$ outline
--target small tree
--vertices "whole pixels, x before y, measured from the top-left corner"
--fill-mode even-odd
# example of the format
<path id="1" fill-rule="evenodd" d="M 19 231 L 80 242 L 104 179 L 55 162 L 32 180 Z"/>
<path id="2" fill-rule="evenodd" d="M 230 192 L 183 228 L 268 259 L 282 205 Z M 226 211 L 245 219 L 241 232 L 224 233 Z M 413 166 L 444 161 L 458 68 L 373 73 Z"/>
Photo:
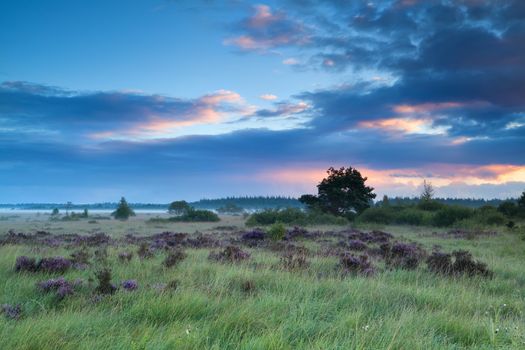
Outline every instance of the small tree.
<path id="1" fill-rule="evenodd" d="M 423 182 L 423 189 L 422 193 L 420 197 L 422 201 L 426 202 L 430 202 L 433 199 L 435 191 L 433 185 L 425 180 Z"/>
<path id="2" fill-rule="evenodd" d="M 111 215 L 116 219 L 122 220 L 126 220 L 131 216 L 135 216 L 135 212 L 129 206 L 125 198 L 123 197 L 122 197 L 117 208 Z"/>
<path id="3" fill-rule="evenodd" d="M 382 201 L 381 206 L 384 207 L 389 207 L 390 205 L 389 199 L 387 195 L 384 195 Z"/>
<path id="4" fill-rule="evenodd" d="M 301 196 L 299 200 L 310 208 L 314 209 L 318 208 L 323 211 L 342 216 L 351 215 L 355 212 L 360 213 L 370 206 L 370 202 L 377 196 L 373 192 L 373 188 L 365 185 L 367 178 L 362 176 L 358 170 L 351 167 L 336 169 L 332 167 L 327 170 L 328 176 L 318 184 L 318 196 L 308 195 Z"/>
<path id="5" fill-rule="evenodd" d="M 180 201 L 175 201 L 169 204 L 168 213 L 179 216 L 187 214 L 191 209 L 191 207 L 186 201 L 182 200 Z"/>
<path id="6" fill-rule="evenodd" d="M 518 200 L 518 207 L 525 209 L 525 191 L 524 191 L 521 196 Z"/>
<path id="7" fill-rule="evenodd" d="M 59 214 L 59 210 L 58 208 L 54 208 L 52 211 L 51 215 L 54 216 L 58 216 Z"/>

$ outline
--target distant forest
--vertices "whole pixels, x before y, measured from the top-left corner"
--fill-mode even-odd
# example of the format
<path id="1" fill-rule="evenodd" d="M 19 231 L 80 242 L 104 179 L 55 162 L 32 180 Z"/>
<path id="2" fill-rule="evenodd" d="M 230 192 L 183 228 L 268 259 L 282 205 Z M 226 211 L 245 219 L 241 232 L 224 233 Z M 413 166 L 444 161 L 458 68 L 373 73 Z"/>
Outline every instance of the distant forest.
<path id="1" fill-rule="evenodd" d="M 227 204 L 234 204 L 245 209 L 252 210 L 259 210 L 271 208 L 287 208 L 289 207 L 302 208 L 303 204 L 299 202 L 297 198 L 280 196 L 246 196 L 242 197 L 230 197 L 215 199 L 202 199 L 188 204 L 198 209 L 209 209 L 213 210 L 224 206 Z M 103 203 L 86 204 L 60 203 L 29 203 L 7 204 L 0 204 L 0 208 L 28 209 L 39 210 L 51 210 L 55 208 L 62 210 L 68 209 L 73 211 L 86 209 L 93 210 L 116 209 L 118 202 L 105 202 Z M 497 206 L 507 200 L 493 199 L 488 200 L 484 199 L 458 198 L 434 198 L 438 202 L 449 205 L 460 205 L 475 208 L 487 205 Z M 130 203 L 131 208 L 142 210 L 167 210 L 169 203 L 162 204 L 144 203 Z M 393 197 L 388 199 L 390 205 L 411 205 L 415 204 L 419 201 L 419 197 Z M 380 205 L 383 200 L 379 198 L 375 205 Z M 512 201 L 516 201 L 516 199 L 506 199 Z"/>

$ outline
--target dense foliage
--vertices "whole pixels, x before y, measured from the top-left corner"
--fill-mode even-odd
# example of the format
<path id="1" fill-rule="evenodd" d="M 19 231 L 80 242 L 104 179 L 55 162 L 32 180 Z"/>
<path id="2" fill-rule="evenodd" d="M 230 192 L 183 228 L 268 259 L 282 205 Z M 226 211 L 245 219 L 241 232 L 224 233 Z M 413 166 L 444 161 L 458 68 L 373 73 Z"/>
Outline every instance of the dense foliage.
<path id="1" fill-rule="evenodd" d="M 335 216 L 328 213 L 323 213 L 317 210 L 310 210 L 306 212 L 296 208 L 287 208 L 282 210 L 274 209 L 268 209 L 251 215 L 246 222 L 246 226 L 260 226 L 271 225 L 279 222 L 284 224 L 305 226 L 308 225 L 344 225 L 348 224 L 348 220 L 344 218 Z"/>
<path id="2" fill-rule="evenodd" d="M 362 176 L 358 170 L 351 167 L 336 169 L 332 167 L 327 170 L 328 176 L 321 181 L 317 186 L 318 190 L 317 196 L 311 195 L 302 195 L 299 200 L 311 209 L 319 209 L 324 212 L 339 216 L 347 216 L 356 213 L 360 213 L 369 207 L 371 202 L 376 196 L 373 192 L 373 188 L 365 185 L 367 178 Z"/>
<path id="3" fill-rule="evenodd" d="M 131 216 L 135 216 L 135 212 L 133 210 L 128 204 L 125 198 L 123 197 L 122 197 L 117 208 L 111 215 L 116 219 L 122 220 L 126 220 Z"/>

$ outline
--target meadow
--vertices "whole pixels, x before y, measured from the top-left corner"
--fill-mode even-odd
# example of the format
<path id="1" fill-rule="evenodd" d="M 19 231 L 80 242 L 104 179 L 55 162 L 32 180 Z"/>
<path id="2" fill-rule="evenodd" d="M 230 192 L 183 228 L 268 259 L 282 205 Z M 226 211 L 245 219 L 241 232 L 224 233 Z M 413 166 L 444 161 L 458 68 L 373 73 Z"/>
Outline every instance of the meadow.
<path id="1" fill-rule="evenodd" d="M 525 349 L 525 243 L 521 229 L 495 226 L 472 230 L 400 225 L 357 224 L 341 226 L 309 226 L 305 229 L 288 227 L 284 239 L 272 239 L 261 230 L 246 226 L 243 216 L 221 216 L 221 221 L 208 223 L 148 222 L 152 215 L 140 214 L 127 221 L 106 220 L 50 221 L 48 215 L 18 214 L 0 219 L 0 301 L 4 315 L 0 315 L 0 349 Z M 428 258 L 438 251 L 444 254 L 459 250 L 470 251 L 475 262 L 486 263 L 487 274 L 479 273 L 478 265 L 468 265 L 466 270 L 437 270 L 428 264 Z M 72 263 L 62 271 L 20 265 L 20 256 L 37 259 L 60 256 Z M 101 281 L 96 274 L 105 268 L 110 271 L 110 282 L 116 289 L 105 293 L 100 289 Z M 70 287 L 66 291 L 48 286 L 60 278 Z M 362 255 L 369 257 L 367 261 L 359 260 Z"/>

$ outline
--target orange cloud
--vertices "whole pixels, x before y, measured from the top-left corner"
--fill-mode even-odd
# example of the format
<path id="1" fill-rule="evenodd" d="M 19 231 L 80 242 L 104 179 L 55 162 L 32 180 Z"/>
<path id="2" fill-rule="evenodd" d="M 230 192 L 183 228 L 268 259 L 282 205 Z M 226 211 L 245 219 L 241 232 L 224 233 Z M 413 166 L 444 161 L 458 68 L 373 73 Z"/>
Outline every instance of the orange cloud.
<path id="1" fill-rule="evenodd" d="M 392 109 L 394 112 L 402 114 L 427 113 L 440 110 L 456 108 L 464 106 L 464 103 L 452 102 L 444 102 L 442 103 L 427 103 L 412 105 L 404 104 L 398 105 L 394 105 Z"/>
<path id="2" fill-rule="evenodd" d="M 431 120 L 427 119 L 394 118 L 389 118 L 387 119 L 383 119 L 368 121 L 362 121 L 358 123 L 358 128 L 365 128 L 380 129 L 388 131 L 401 131 L 407 133 L 415 133 L 422 132 L 427 129 L 431 128 L 432 124 Z"/>
<path id="3" fill-rule="evenodd" d="M 362 166 L 357 166 L 362 175 L 368 177 L 367 183 L 381 192 L 388 192 L 389 189 L 402 187 L 409 188 L 415 191 L 421 184 L 424 179 L 431 181 L 434 186 L 439 187 L 459 183 L 470 185 L 492 184 L 496 185 L 511 182 L 525 182 L 525 166 L 518 165 L 498 164 L 485 165 L 481 166 L 444 164 L 435 164 L 419 168 L 375 169 Z M 326 175 L 326 167 L 290 167 L 292 168 L 276 169 L 260 173 L 256 177 L 259 181 L 295 185 L 311 192 L 315 187 Z"/>

